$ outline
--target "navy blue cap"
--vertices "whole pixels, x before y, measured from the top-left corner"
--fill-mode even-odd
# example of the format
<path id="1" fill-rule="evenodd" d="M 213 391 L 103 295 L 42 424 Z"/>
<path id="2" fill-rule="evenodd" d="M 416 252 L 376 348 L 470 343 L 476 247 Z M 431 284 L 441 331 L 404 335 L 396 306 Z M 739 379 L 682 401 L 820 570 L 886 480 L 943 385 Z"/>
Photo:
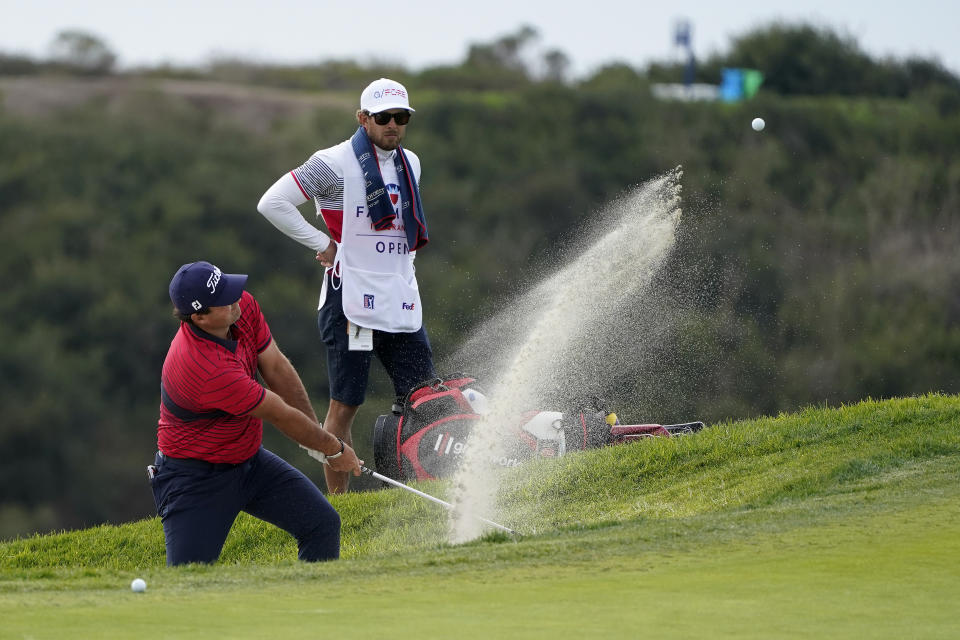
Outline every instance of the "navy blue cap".
<path id="1" fill-rule="evenodd" d="M 244 274 L 223 274 L 220 269 L 205 260 L 182 265 L 173 277 L 169 286 L 169 294 L 172 302 L 181 314 L 189 315 L 208 307 L 230 305 L 240 299 L 248 277 Z"/>

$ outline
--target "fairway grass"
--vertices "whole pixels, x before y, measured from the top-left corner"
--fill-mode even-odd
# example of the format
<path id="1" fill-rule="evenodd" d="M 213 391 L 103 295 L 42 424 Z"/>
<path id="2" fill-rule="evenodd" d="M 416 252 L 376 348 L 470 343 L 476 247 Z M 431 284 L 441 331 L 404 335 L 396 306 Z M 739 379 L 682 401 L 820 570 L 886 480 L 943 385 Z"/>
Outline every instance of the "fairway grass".
<path id="1" fill-rule="evenodd" d="M 121 637 L 260 638 L 368 637 L 429 638 L 655 637 L 818 638 L 960 638 L 960 476 L 960 398 L 937 395 L 801 412 L 776 418 L 714 426 L 696 436 L 598 450 L 531 467 L 504 498 L 505 523 L 527 533 L 516 541 L 499 534 L 456 547 L 443 543 L 443 513 L 396 490 L 343 496 L 335 503 L 344 515 L 344 560 L 318 565 L 297 564 L 291 540 L 250 518 L 239 521 L 221 564 L 173 569 L 163 568 L 162 533 L 156 520 L 0 543 L 0 638 Z M 147 579 L 148 592 L 134 595 L 128 587 L 133 576 Z M 440 483 L 417 486 L 440 492 Z"/>

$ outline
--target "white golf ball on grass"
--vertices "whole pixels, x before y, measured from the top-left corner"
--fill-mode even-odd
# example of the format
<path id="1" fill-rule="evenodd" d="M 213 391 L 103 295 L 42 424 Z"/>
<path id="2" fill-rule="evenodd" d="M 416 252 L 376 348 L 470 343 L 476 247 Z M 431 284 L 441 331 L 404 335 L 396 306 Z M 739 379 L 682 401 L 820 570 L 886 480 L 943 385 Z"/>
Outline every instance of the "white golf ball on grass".
<path id="1" fill-rule="evenodd" d="M 140 578 L 135 578 L 131 583 L 130 587 L 133 592 L 140 593 L 145 592 L 147 586 L 145 581 Z"/>
<path id="2" fill-rule="evenodd" d="M 765 126 L 765 121 L 761 118 L 757 117 L 752 120 L 751 125 L 755 131 L 759 131 L 763 130 Z"/>

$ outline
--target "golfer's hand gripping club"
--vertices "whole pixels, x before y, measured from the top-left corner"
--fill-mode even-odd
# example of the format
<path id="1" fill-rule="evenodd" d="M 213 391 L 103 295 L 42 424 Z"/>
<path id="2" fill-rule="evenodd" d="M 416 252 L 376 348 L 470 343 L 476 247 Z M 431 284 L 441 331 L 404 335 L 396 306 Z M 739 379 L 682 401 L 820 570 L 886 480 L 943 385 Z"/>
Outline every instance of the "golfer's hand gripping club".
<path id="1" fill-rule="evenodd" d="M 306 451 L 309 456 L 324 464 L 330 466 L 333 470 L 343 472 L 350 472 L 357 476 L 361 475 L 364 461 L 359 459 L 353 449 L 341 440 L 343 449 L 340 454 L 332 456 L 323 453 L 319 451 L 305 446 L 301 444 L 300 447 Z"/>

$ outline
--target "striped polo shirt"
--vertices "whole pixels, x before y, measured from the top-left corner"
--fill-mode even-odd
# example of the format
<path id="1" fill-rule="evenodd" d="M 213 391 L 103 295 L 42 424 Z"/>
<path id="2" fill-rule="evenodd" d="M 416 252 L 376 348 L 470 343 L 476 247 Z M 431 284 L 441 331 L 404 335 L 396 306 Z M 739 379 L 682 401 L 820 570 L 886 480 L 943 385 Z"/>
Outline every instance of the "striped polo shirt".
<path id="1" fill-rule="evenodd" d="M 265 395 L 264 387 L 256 380 L 258 354 L 269 346 L 272 338 L 270 330 L 258 304 L 251 294 L 244 291 L 240 299 L 241 317 L 231 328 L 233 340 L 222 340 L 188 323 L 183 323 L 171 342 L 162 370 L 160 415 L 158 425 L 158 448 L 166 455 L 177 458 L 194 458 L 216 463 L 240 463 L 255 454 L 262 442 L 262 420 L 248 414 L 261 403 Z"/>
<path id="2" fill-rule="evenodd" d="M 302 165 L 291 171 L 292 175 L 306 198 L 313 199 L 318 213 L 323 219 L 332 238 L 338 243 L 342 241 L 344 182 L 343 172 L 331 152 L 334 148 L 318 150 Z M 377 161 L 381 169 L 385 185 L 389 193 L 399 195 L 396 171 L 393 160 L 396 150 L 385 151 L 376 146 Z M 403 147 L 418 183 L 421 178 L 421 167 L 419 158 L 415 153 Z"/>
<path id="3" fill-rule="evenodd" d="M 314 200 L 318 213 L 323 219 L 333 240 L 337 242 L 341 242 L 343 209 L 344 180 L 342 171 L 324 149 L 314 154 L 302 165 L 291 172 L 304 196 Z"/>

